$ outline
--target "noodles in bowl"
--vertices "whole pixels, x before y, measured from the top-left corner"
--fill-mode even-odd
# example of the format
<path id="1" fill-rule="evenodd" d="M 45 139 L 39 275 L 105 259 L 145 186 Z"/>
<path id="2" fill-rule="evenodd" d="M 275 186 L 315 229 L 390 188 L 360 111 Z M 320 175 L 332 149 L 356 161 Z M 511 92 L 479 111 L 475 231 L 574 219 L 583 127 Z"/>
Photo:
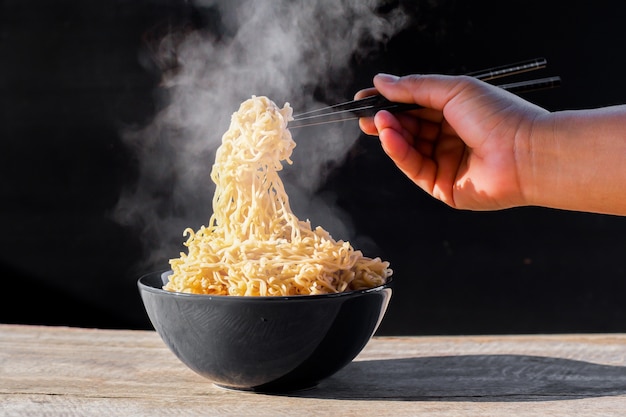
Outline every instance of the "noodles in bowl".
<path id="1" fill-rule="evenodd" d="M 187 253 L 181 253 L 179 258 L 170 260 L 172 274 L 164 289 L 179 292 L 218 295 L 283 296 L 288 295 L 312 295 L 370 288 L 384 284 L 392 272 L 387 262 L 366 257 L 347 242 L 335 240 L 321 227 L 312 228 L 310 222 L 300 220 L 293 214 L 282 182 L 278 174 L 285 160 L 288 164 L 295 144 L 287 127 L 292 111 L 288 104 L 280 108 L 266 97 L 253 97 L 242 104 L 232 117 L 230 127 L 222 138 L 222 143 L 217 152 L 211 175 L 216 187 L 213 199 L 213 212 L 208 225 L 196 230 L 185 229 Z"/>

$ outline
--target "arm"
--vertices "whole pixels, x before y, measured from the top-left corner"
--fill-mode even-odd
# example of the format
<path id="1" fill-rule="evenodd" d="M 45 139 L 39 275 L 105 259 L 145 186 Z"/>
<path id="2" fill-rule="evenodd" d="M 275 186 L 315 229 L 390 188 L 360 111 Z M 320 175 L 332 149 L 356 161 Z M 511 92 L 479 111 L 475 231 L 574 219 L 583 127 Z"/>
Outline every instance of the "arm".
<path id="1" fill-rule="evenodd" d="M 626 215 L 626 105 L 589 110 L 565 111 L 553 113 L 534 130 L 524 149 L 520 149 L 518 153 L 522 165 L 526 167 L 524 191 L 530 204 L 556 208 L 612 214 Z"/>
<path id="2" fill-rule="evenodd" d="M 361 118 L 360 125 L 365 133 L 379 136 L 383 148 L 404 174 L 427 192 L 449 205 L 460 209 L 491 210 L 528 205 L 617 214 L 626 214 L 626 198 L 622 198 L 619 192 L 626 182 L 626 105 L 587 111 L 549 112 L 501 89 L 468 77 L 432 75 L 398 77 L 378 75 L 374 80 L 375 89 L 363 90 L 356 95 L 362 97 L 377 91 L 392 101 L 420 103 L 425 109 L 394 115 L 382 110 L 373 118 Z"/>

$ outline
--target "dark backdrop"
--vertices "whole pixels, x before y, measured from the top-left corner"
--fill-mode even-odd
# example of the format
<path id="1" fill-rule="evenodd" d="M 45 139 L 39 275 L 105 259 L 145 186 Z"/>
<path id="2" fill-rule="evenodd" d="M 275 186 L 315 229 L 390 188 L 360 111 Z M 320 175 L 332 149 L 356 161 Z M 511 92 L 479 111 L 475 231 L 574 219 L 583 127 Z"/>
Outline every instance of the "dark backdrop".
<path id="1" fill-rule="evenodd" d="M 120 138 L 121 125 L 146 123 L 156 111 L 160 72 L 144 62 L 146 35 L 156 27 L 219 24 L 219 15 L 211 20 L 186 1 L 30 1 L 6 0 L 0 2 L 0 278 L 0 322 L 123 328 L 150 328 L 136 289 L 136 280 L 143 271 L 136 261 L 146 255 L 134 232 L 109 218 L 123 185 L 135 180 L 135 160 Z M 335 169 L 319 192 L 334 191 L 340 196 L 337 203 L 349 214 L 360 233 L 372 237 L 396 271 L 394 299 L 379 332 L 386 334 L 532 333 L 541 332 L 626 332 L 626 306 L 623 300 L 626 287 L 626 218 L 534 208 L 522 208 L 491 213 L 455 211 L 428 197 L 398 173 L 382 153 L 376 139 L 362 137 L 344 163 Z M 550 73 L 564 78 L 560 89 L 528 94 L 526 98 L 552 110 L 594 107 L 626 102 L 624 7 L 621 2 L 481 1 L 389 2 L 385 8 L 405 7 L 415 22 L 384 44 L 369 60 L 354 63 L 359 74 L 350 88 L 366 87 L 376 71 L 458 73 L 539 56 L 548 57 Z"/>

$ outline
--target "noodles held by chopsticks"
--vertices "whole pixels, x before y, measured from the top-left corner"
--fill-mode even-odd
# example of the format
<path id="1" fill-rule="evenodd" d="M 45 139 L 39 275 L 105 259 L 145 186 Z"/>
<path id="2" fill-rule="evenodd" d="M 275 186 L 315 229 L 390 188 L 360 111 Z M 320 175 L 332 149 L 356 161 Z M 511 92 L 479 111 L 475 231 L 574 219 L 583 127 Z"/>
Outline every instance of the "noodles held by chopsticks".
<path id="1" fill-rule="evenodd" d="M 261 296 L 305 295 L 333 293 L 374 287 L 383 284 L 392 273 L 388 262 L 365 257 L 360 251 L 353 249 L 349 242 L 336 241 L 321 227 L 311 228 L 310 221 L 301 221 L 291 211 L 287 195 L 278 173 L 283 168 L 282 161 L 292 164 L 290 158 L 295 144 L 287 127 L 288 121 L 292 119 L 292 110 L 288 103 L 281 109 L 266 97 L 251 96 L 232 116 L 230 127 L 222 138 L 222 143 L 217 152 L 211 175 L 216 187 L 213 199 L 213 213 L 207 226 L 202 226 L 196 231 L 189 228 L 184 231 L 188 253 L 181 253 L 179 258 L 171 259 L 170 265 L 173 272 L 164 289 L 172 291 L 203 294 Z"/>

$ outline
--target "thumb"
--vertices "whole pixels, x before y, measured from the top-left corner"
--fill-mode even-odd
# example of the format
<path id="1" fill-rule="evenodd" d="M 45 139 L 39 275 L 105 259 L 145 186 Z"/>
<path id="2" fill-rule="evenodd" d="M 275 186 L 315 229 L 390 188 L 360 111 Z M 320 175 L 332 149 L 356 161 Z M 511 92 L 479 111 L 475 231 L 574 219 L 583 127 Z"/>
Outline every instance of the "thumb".
<path id="1" fill-rule="evenodd" d="M 456 96 L 463 88 L 468 86 L 471 82 L 469 77 L 440 75 L 436 74 L 422 75 L 414 74 L 400 77 L 388 74 L 377 74 L 373 81 L 376 88 L 383 96 L 392 101 L 407 103 L 416 103 L 422 106 L 442 111 L 446 104 Z"/>

